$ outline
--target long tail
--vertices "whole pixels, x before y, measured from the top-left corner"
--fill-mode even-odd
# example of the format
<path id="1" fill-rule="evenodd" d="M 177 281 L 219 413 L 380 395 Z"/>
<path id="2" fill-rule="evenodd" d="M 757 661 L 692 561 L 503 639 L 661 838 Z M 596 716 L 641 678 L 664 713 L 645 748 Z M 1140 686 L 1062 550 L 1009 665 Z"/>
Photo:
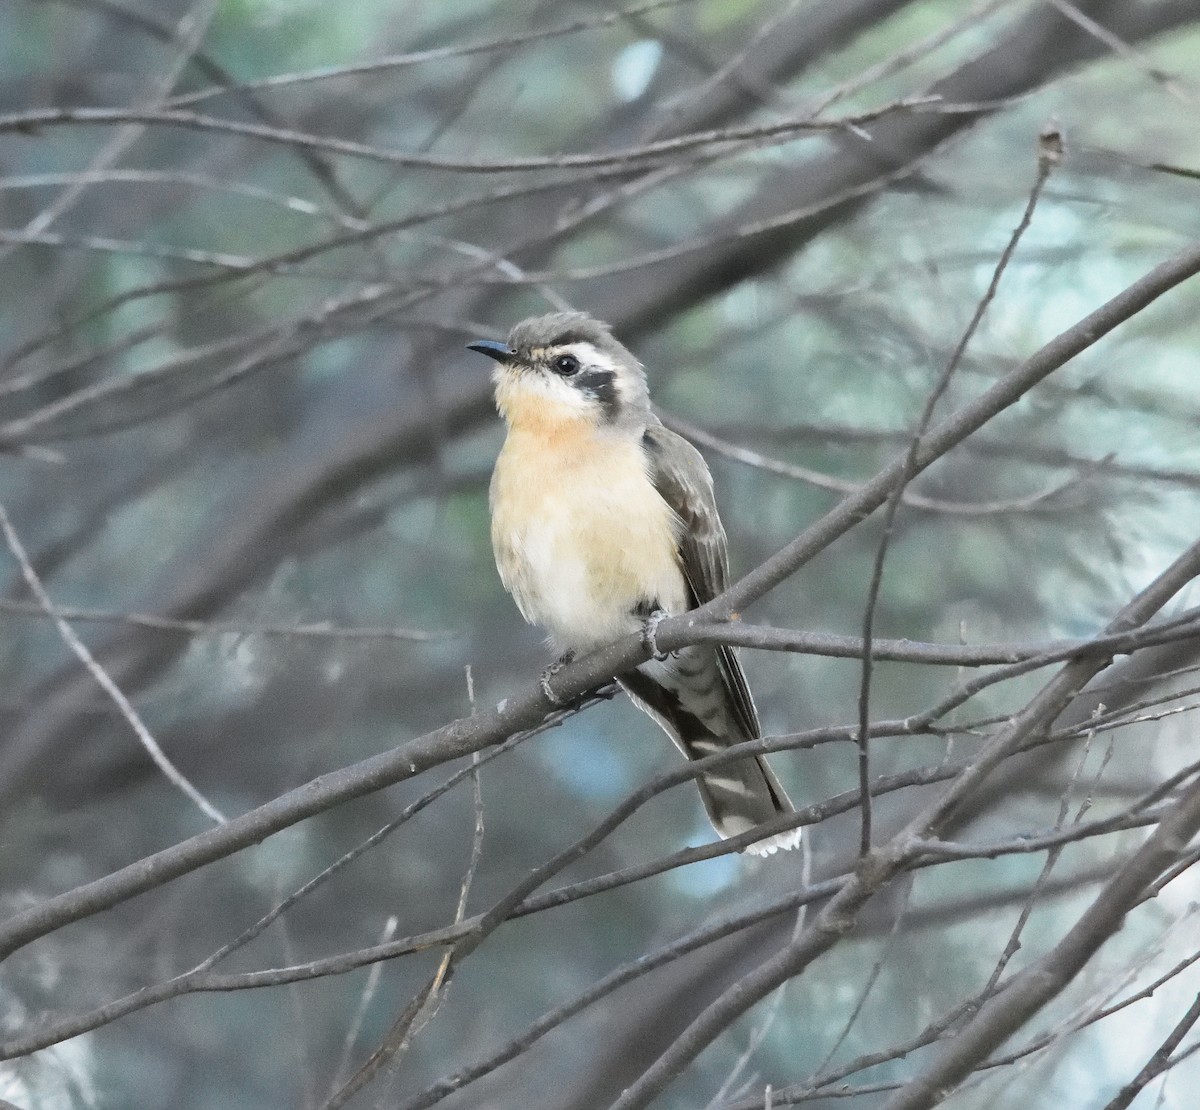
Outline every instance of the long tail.
<path id="1" fill-rule="evenodd" d="M 695 645 L 677 652 L 664 661 L 649 661 L 619 679 L 633 701 L 665 730 L 686 757 L 694 760 L 720 752 L 731 745 L 761 736 L 758 718 L 736 656 L 728 649 Z M 791 803 L 771 769 L 761 757 L 747 757 L 696 779 L 705 808 L 716 831 L 722 838 L 738 835 L 794 810 Z M 770 855 L 776 850 L 794 848 L 801 842 L 798 828 L 750 844 L 746 850 L 757 855 Z"/>

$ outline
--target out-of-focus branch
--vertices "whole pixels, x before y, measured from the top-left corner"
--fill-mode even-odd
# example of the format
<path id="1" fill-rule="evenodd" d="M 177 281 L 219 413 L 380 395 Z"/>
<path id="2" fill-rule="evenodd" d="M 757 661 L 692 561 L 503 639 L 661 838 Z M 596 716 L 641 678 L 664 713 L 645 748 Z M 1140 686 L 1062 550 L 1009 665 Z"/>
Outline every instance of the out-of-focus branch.
<path id="1" fill-rule="evenodd" d="M 1025 362 L 922 436 L 919 449 L 913 454 L 910 469 L 907 456 L 901 456 L 784 548 L 696 613 L 727 618 L 752 603 L 884 503 L 894 486 L 907 473 L 918 474 L 1036 386 L 1040 381 L 1169 290 L 1200 272 L 1200 244 L 1184 251 L 1159 266 L 1046 345 Z"/>
<path id="2" fill-rule="evenodd" d="M 675 1040 L 613 1104 L 613 1110 L 641 1110 L 669 1085 L 696 1056 L 736 1019 L 782 983 L 797 976 L 853 929 L 862 907 L 909 865 L 920 842 L 940 833 L 958 807 L 975 793 L 992 772 L 1034 735 L 1047 728 L 1089 680 L 1105 668 L 1107 659 L 1070 662 L 994 735 L 950 785 L 898 833 L 863 857 L 853 876 L 800 935 L 703 1010 Z M 1109 626 L 1112 632 L 1144 623 L 1200 572 L 1200 541 L 1188 549 L 1119 612 Z M 1176 809 L 1161 829 L 1170 825 L 1172 834 L 1158 841 L 1153 857 L 1157 867 L 1152 875 L 1133 869 L 1141 881 L 1137 894 L 1187 846 L 1177 842 L 1181 830 L 1193 830 L 1192 820 L 1200 824 L 1200 790 L 1191 790 L 1183 810 Z M 1166 862 L 1159 857 L 1170 848 L 1172 855 Z"/>
<path id="3" fill-rule="evenodd" d="M 935 1105 L 995 1048 L 1059 992 L 1074 978 L 1103 943 L 1120 928 L 1126 915 L 1140 900 L 1147 886 L 1176 861 L 1179 854 L 1200 828 L 1200 786 L 1193 785 L 1172 807 L 1155 832 L 1120 868 L 1060 943 L 1021 972 L 962 1029 L 935 1062 L 906 1084 L 885 1104 L 887 1110 L 924 1110 Z"/>
<path id="4" fill-rule="evenodd" d="M 0 960 L 33 939 L 82 916 L 104 909 L 245 847 L 333 805 L 383 788 L 448 760 L 467 755 L 538 724 L 547 712 L 546 696 L 535 683 L 491 711 L 451 723 L 401 747 L 315 780 L 214 829 L 16 916 L 0 926 Z M 1200 246 L 1195 246 L 1164 263 L 1051 342 L 1021 366 L 924 436 L 915 461 L 918 472 L 962 441 L 1058 367 L 1200 269 Z M 714 617 L 724 619 L 780 582 L 881 505 L 900 476 L 908 471 L 908 458 L 900 458 L 783 549 L 706 606 L 662 623 L 658 643 L 669 651 L 685 644 L 690 627 Z M 640 635 L 632 635 L 567 666 L 558 680 L 560 698 L 576 698 L 645 658 L 646 648 Z M 1068 667 L 1098 672 L 1102 664 L 1089 658 Z M 1113 633 L 1129 630 L 1149 619 L 1149 615 L 1111 629 Z"/>
<path id="5" fill-rule="evenodd" d="M 165 754 L 129 700 L 76 634 L 63 615 L 54 605 L 35 570 L 4 508 L 0 504 L 0 530 L 10 553 L 17 561 L 24 579 L 45 614 L 52 622 L 62 640 L 117 708 L 154 764 L 168 781 L 182 793 L 210 820 L 220 824 L 227 819 L 178 769 Z"/>
<path id="6" fill-rule="evenodd" d="M 727 226 L 757 225 L 760 232 L 728 241 L 637 275 L 602 285 L 582 298 L 594 312 L 609 319 L 626 338 L 634 339 L 680 308 L 700 302 L 799 248 L 821 230 L 847 217 L 888 181 L 912 171 L 929 152 L 978 117 L 941 117 L 913 130 L 874 128 L 870 144 L 846 142 L 812 163 L 803 174 L 765 181 L 753 199 L 726 220 Z M 161 594 L 140 604 L 173 619 L 197 619 L 209 616 L 285 554 L 296 529 L 330 496 L 345 495 L 407 458 L 429 452 L 431 427 L 464 430 L 477 426 L 492 409 L 484 383 L 455 379 L 441 391 L 438 412 L 411 425 L 391 413 L 361 425 L 352 437 L 342 437 L 320 457 L 283 458 L 253 500 L 213 525 L 215 541 L 200 560 L 193 551 Z M 1056 13 L 1036 8 L 987 54 L 964 65 L 935 91 L 973 101 L 1000 99 L 1038 85 L 1104 49 L 1093 37 Z M 42 704 L 37 720 L 24 723 L 3 762 L 0 789 L 20 789 L 30 768 L 51 754 L 76 717 L 85 692 L 70 676 L 58 674 L 33 693 Z M 810 34 L 805 19 L 774 36 L 765 49 L 775 81 L 804 67 L 818 53 L 836 46 L 903 4 L 876 1 L 822 12 L 820 33 Z M 1192 3 L 1163 0 L 1155 5 L 1121 6 L 1107 25 L 1130 43 L 1197 19 Z M 175 658 L 171 651 L 148 652 L 126 636 L 96 652 L 119 683 L 132 690 L 159 673 Z M 724 85 L 715 90 L 710 115 L 680 121 L 695 130 L 721 122 L 741 95 Z"/>
<path id="7" fill-rule="evenodd" d="M 796 135 L 829 133 L 858 128 L 894 113 L 925 112 L 941 115 L 979 115 L 979 102 L 955 103 L 936 95 L 897 100 L 865 111 L 831 119 L 795 118 L 776 122 L 704 131 L 606 152 L 488 160 L 451 159 L 384 148 L 373 144 L 220 118 L 183 110 L 66 107 L 0 114 L 0 134 L 36 132 L 53 126 L 135 124 L 182 128 L 248 138 L 291 148 L 314 150 L 391 166 L 473 174 L 602 168 L 616 165 L 640 168 L 639 163 L 659 164 L 663 159 L 698 148 L 727 144 L 756 144 L 761 140 L 787 141 Z M 986 105 L 989 110 L 1003 105 Z"/>
<path id="8" fill-rule="evenodd" d="M 635 336 L 660 325 L 673 315 L 783 261 L 828 226 L 846 219 L 887 183 L 911 175 L 932 151 L 991 111 L 983 107 L 978 114 L 897 119 L 871 128 L 869 141 L 850 137 L 836 143 L 828 155 L 813 160 L 802 173 L 781 173 L 724 221 L 731 227 L 760 222 L 763 232 L 674 260 L 670 266 L 624 277 L 620 282 L 601 283 L 584 293 L 585 302 L 600 315 L 619 324 L 623 334 Z M 1108 48 L 1049 6 L 1037 6 L 1015 21 L 995 45 L 928 90 L 952 103 L 999 103 L 1047 83 L 1077 65 L 1101 55 Z M 1131 43 L 1197 20 L 1197 12 L 1190 0 L 1162 0 L 1143 6 L 1090 3 L 1087 8 L 1105 7 L 1110 14 L 1109 29 Z M 847 196 L 842 205 L 808 216 L 819 197 Z M 788 213 L 800 214 L 789 222 Z"/>

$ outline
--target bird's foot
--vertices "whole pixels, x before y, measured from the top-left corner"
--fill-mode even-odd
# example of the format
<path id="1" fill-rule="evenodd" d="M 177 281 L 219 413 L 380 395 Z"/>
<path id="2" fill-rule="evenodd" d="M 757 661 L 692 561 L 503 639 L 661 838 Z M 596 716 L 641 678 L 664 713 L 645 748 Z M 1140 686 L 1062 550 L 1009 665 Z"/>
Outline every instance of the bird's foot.
<path id="1" fill-rule="evenodd" d="M 556 708 L 565 708 L 569 703 L 561 699 L 555 694 L 550 685 L 550 679 L 560 672 L 574 659 L 575 655 L 574 651 L 568 651 L 544 669 L 540 678 L 540 687 L 549 702 Z"/>
<path id="2" fill-rule="evenodd" d="M 644 622 L 642 630 L 642 641 L 654 660 L 663 661 L 669 657 L 670 653 L 660 651 L 657 644 L 656 637 L 657 627 L 670 615 L 665 611 L 657 607 Z"/>

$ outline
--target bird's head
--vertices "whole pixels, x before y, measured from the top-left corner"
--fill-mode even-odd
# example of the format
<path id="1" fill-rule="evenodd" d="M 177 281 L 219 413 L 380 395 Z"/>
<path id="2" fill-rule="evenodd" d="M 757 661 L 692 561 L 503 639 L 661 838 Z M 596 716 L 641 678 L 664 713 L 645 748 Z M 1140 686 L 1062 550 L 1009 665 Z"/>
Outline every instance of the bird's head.
<path id="1" fill-rule="evenodd" d="M 468 345 L 471 350 L 487 355 L 497 363 L 494 373 L 497 407 L 510 425 L 525 423 L 584 423 L 599 427 L 642 429 L 650 410 L 644 371 L 634 356 L 611 335 L 608 325 L 583 313 L 557 313 L 526 319 L 512 329 L 506 342 L 480 341 Z"/>

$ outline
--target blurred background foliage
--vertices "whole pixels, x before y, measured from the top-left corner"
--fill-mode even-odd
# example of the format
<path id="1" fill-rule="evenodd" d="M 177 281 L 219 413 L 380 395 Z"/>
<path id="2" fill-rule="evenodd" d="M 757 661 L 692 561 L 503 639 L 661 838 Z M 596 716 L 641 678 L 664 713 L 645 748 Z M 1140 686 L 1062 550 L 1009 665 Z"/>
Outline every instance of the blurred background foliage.
<path id="1" fill-rule="evenodd" d="M 628 11 L 568 1 L 226 0 L 216 3 L 4 0 L 0 23 L 0 497 L 58 605 L 222 623 L 192 635 L 110 619 L 73 622 L 185 775 L 231 814 L 470 711 L 466 667 L 482 705 L 535 678 L 548 652 L 498 585 L 487 536 L 486 482 L 501 436 L 480 363 L 462 345 L 564 302 L 609 319 L 643 360 L 663 418 L 704 430 L 737 573 L 749 570 L 898 452 L 985 289 L 1034 183 L 1038 131 L 1056 120 L 1068 144 L 1002 286 L 939 411 L 947 412 L 1200 232 L 1200 3 L 683 0 Z M 1200 299 L 1185 288 L 1070 364 L 918 481 L 896 525 L 875 629 L 879 635 L 967 643 L 1087 635 L 1195 535 L 1200 485 Z M 159 776 L 123 721 L 30 601 L 11 562 L 0 643 L 5 678 L 0 768 L 4 909 L 14 910 L 203 829 L 206 820 Z M 289 988 L 184 998 L 0 1069 L 0 1093 L 24 1107 L 283 1108 L 318 1104 L 332 1080 L 366 980 L 361 973 Z M 508 925 L 473 957 L 385 1086 L 393 1100 L 474 1058 L 625 959 L 800 880 L 803 860 L 722 857 Z M 819 1066 L 856 1004 L 873 960 L 887 956 L 839 1061 L 908 1036 L 989 974 L 1042 859 L 1013 856 L 921 872 L 894 930 L 895 902 L 787 992 L 741 1078 L 785 1084 Z M 8 1032 L 47 1009 L 77 1011 L 192 965 L 427 789 L 424 778 L 333 810 L 234 858 L 40 942 L 8 963 Z M 482 908 L 676 757 L 651 723 L 618 698 L 524 744 L 483 771 L 484 848 L 468 905 Z M 378 942 L 391 915 L 401 936 L 451 921 L 472 842 L 470 785 L 457 788 L 231 961 L 242 969 L 284 964 Z M 930 92 L 971 109 L 896 108 L 862 127 L 687 148 L 653 160 L 508 172 L 394 165 L 194 126 L 128 121 L 7 127 L 9 115 L 53 106 L 175 110 L 466 163 L 626 148 L 673 135 L 786 118 L 850 116 Z M 454 1106 L 607 1106 L 602 1077 L 651 1026 L 704 996 L 700 972 L 617 995 L 550 1037 L 526 1068 Z M 1159 1041 L 1195 979 L 959 1095 L 956 1106 L 1098 1106 Z M 755 622 L 857 633 L 880 525 L 871 519 L 753 608 Z M 860 669 L 852 661 L 754 652 L 745 663 L 770 733 L 853 721 Z M 653 802 L 562 878 L 598 874 L 711 837 L 693 790 L 677 788 Z M 1065 1022 L 1114 968 L 1166 966 L 1188 897 L 1145 911 L 1042 1023 Z M 1101 811 L 1177 765 L 1190 726 L 1166 723 L 1123 734 L 1095 791 Z M 705 1107 L 765 1020 L 760 1007 L 702 1056 L 660 1105 Z M 828 745 L 774 758 L 798 804 L 854 788 L 853 749 Z M 917 712 L 949 687 L 953 670 L 879 664 L 871 709 L 880 718 Z M 386 964 L 350 1057 L 366 1055 L 437 956 Z M 1029 829 L 1049 826 L 1076 764 L 1065 756 L 1002 801 Z M 1025 940 L 1030 955 L 1079 911 L 1091 887 L 1069 885 L 1039 906 Z M 857 836 L 848 817 L 815 828 L 808 863 L 816 877 L 842 868 Z M 879 743 L 876 774 L 939 760 L 946 739 Z M 722 442 L 826 478 L 825 487 L 733 458 Z M 1112 841 L 1069 849 L 1064 874 L 1104 867 Z M 1031 683 L 980 697 L 967 717 L 1011 711 Z M 1164 1105 L 1185 1106 L 1200 1074 L 1173 1074 Z M 317 623 L 359 634 L 275 634 L 260 627 Z M 884 826 L 912 810 L 907 795 L 879 807 Z M 866 1074 L 871 1082 L 907 1074 L 900 1062 Z M 757 949 L 726 951 L 727 975 Z"/>

